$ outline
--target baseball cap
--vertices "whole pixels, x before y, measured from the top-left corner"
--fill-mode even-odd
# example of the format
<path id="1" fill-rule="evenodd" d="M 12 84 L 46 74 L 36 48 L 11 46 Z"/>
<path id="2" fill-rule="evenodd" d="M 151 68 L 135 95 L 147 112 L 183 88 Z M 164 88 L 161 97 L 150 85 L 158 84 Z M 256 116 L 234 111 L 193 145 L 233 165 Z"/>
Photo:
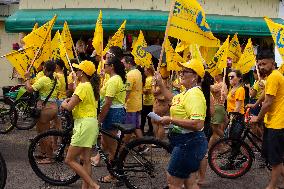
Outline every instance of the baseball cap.
<path id="1" fill-rule="evenodd" d="M 200 60 L 196 59 L 191 59 L 190 61 L 182 63 L 178 63 L 182 66 L 186 68 L 188 68 L 194 70 L 197 74 L 199 76 L 202 78 L 204 77 L 205 73 L 205 71 L 204 66 Z"/>
<path id="2" fill-rule="evenodd" d="M 73 67 L 81 70 L 86 74 L 90 76 L 91 76 L 95 73 L 96 69 L 94 64 L 93 63 L 93 62 L 85 60 L 83 61 L 78 65 L 79 64 L 72 64 Z"/>

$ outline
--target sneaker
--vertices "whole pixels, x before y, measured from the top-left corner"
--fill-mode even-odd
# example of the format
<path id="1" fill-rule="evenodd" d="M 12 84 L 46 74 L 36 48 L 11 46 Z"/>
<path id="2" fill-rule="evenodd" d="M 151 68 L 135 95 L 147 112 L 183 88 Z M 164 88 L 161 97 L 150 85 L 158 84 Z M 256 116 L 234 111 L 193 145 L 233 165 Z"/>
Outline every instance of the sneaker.
<path id="1" fill-rule="evenodd" d="M 149 151 L 149 149 L 145 144 L 143 147 L 139 147 L 138 150 L 139 153 L 141 154 L 145 153 Z"/>

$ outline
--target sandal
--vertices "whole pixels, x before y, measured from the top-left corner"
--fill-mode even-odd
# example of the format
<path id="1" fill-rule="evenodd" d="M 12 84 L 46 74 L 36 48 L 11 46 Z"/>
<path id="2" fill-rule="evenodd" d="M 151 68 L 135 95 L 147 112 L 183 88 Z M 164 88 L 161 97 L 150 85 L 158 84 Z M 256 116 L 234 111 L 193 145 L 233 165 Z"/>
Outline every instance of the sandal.
<path id="1" fill-rule="evenodd" d="M 101 178 L 97 180 L 99 181 L 97 182 L 104 183 L 110 183 L 116 180 L 111 176 L 109 175 L 106 176 L 99 177 Z"/>

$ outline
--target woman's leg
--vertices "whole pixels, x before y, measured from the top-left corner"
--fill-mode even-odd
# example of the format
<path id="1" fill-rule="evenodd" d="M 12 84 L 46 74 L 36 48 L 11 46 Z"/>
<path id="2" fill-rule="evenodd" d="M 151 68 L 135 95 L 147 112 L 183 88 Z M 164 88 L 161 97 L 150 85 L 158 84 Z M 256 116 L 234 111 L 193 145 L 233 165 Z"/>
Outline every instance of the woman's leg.
<path id="1" fill-rule="evenodd" d="M 199 189 L 199 187 L 196 181 L 197 177 L 196 173 L 192 173 L 188 179 L 186 179 L 185 184 L 185 189 Z"/>
<path id="2" fill-rule="evenodd" d="M 91 150 L 89 147 L 89 149 L 78 147 L 70 146 L 68 149 L 67 155 L 65 161 L 65 163 L 71 167 L 80 177 L 84 180 L 82 188 L 86 186 L 90 186 L 88 187 L 94 189 L 98 189 L 101 187 L 94 181 L 93 181 L 87 169 L 89 169 L 88 160 L 86 160 L 85 158 L 84 162 L 85 164 L 85 160 L 87 164 L 85 167 L 76 161 L 77 157 L 83 154 L 83 157 L 87 158 L 85 157 L 91 152 L 87 152 Z M 84 189 L 88 189 L 89 188 L 84 188 Z"/>
<path id="3" fill-rule="evenodd" d="M 90 177 L 92 176 L 91 161 L 90 159 L 91 155 L 91 148 L 84 148 L 81 156 L 80 157 L 81 162 L 83 162 L 83 167 L 85 170 L 90 176 Z M 89 187 L 88 183 L 83 180 L 82 189 L 88 189 Z"/>
<path id="4" fill-rule="evenodd" d="M 167 174 L 167 180 L 169 189 L 182 189 L 185 183 L 185 179 L 177 178 L 179 177 L 171 176 L 168 172 Z"/>

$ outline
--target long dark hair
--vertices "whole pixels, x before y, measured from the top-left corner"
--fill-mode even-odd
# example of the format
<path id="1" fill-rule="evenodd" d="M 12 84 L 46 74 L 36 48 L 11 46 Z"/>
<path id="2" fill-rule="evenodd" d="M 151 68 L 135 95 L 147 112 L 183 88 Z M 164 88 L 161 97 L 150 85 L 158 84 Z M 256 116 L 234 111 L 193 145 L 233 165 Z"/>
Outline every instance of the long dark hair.
<path id="1" fill-rule="evenodd" d="M 99 100 L 100 96 L 99 92 L 100 90 L 100 78 L 99 76 L 96 72 L 91 76 L 86 75 L 88 78 L 92 86 L 94 93 L 95 99 L 98 100 Z"/>
<path id="2" fill-rule="evenodd" d="M 65 89 L 68 90 L 68 84 L 67 73 L 68 75 L 67 71 L 68 71 L 63 60 L 61 59 L 56 59 L 55 61 L 56 65 L 60 67 L 60 69 L 62 69 L 64 75 L 65 83 Z"/>
<path id="3" fill-rule="evenodd" d="M 123 52 L 121 48 L 117 46 L 111 46 L 108 51 L 112 53 L 113 55 L 114 53 L 114 56 L 120 60 L 123 58 Z"/>
<path id="4" fill-rule="evenodd" d="M 47 73 L 46 73 L 47 75 L 46 76 L 50 78 L 52 80 L 56 79 L 54 78 L 54 74 L 56 67 L 56 65 L 54 61 L 53 60 L 49 60 L 45 62 L 44 66 Z"/>
<path id="5" fill-rule="evenodd" d="M 116 74 L 120 76 L 123 81 L 123 83 L 126 83 L 126 73 L 124 65 L 121 63 L 120 59 L 117 58 L 117 57 L 113 57 L 107 60 L 109 61 L 105 62 L 110 65 L 113 65 L 114 71 Z"/>

